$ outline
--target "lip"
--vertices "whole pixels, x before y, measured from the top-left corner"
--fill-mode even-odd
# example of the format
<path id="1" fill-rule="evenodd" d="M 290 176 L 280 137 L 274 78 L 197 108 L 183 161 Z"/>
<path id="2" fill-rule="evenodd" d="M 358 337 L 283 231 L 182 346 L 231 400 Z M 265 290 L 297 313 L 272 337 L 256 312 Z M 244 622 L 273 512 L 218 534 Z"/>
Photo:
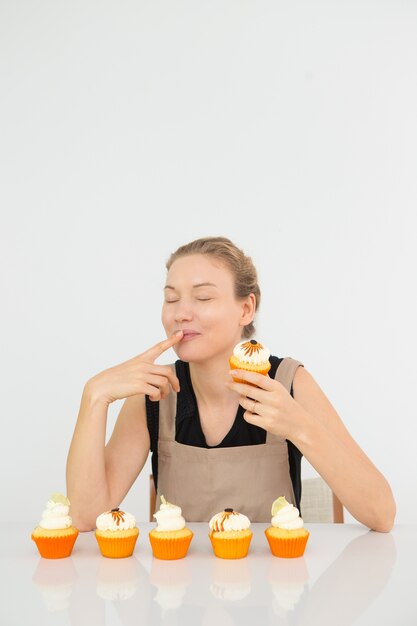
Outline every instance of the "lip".
<path id="1" fill-rule="evenodd" d="M 183 336 L 181 340 L 181 342 L 188 341 L 190 341 L 194 339 L 199 336 L 200 336 L 200 333 L 191 330 L 183 329 Z"/>

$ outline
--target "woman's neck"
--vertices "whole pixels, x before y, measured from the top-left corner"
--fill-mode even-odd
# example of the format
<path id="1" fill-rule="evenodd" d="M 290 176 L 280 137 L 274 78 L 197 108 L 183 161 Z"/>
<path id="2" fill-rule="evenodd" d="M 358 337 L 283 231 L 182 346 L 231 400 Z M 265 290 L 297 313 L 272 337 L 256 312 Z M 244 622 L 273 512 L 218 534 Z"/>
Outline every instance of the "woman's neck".
<path id="1" fill-rule="evenodd" d="M 230 380 L 230 366 L 227 355 L 222 354 L 215 358 L 203 363 L 189 363 L 191 381 L 197 400 L 204 405 L 220 405 L 231 400 L 233 395 L 229 389 L 225 386 L 225 382 Z"/>

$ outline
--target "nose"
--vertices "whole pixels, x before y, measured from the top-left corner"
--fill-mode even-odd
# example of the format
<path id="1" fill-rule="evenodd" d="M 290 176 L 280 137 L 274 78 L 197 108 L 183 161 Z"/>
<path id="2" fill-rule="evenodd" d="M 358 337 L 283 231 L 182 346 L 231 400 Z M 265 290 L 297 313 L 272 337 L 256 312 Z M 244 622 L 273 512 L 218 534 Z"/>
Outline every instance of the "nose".
<path id="1" fill-rule="evenodd" d="M 193 317 L 193 313 L 190 307 L 184 302 L 180 303 L 178 303 L 178 306 L 175 311 L 175 316 L 174 316 L 176 324 L 180 324 L 186 321 L 190 321 Z"/>

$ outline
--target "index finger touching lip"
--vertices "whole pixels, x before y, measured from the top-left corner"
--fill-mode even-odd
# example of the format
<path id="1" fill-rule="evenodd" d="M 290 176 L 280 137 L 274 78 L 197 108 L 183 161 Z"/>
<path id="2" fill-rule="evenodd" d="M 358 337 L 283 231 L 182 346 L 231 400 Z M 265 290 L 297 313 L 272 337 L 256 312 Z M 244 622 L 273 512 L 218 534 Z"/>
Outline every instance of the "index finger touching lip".
<path id="1" fill-rule="evenodd" d="M 160 342 L 159 342 L 144 353 L 147 357 L 151 358 L 153 361 L 161 355 L 167 350 L 180 341 L 183 335 L 183 331 L 176 331 L 176 332 L 168 338 Z"/>

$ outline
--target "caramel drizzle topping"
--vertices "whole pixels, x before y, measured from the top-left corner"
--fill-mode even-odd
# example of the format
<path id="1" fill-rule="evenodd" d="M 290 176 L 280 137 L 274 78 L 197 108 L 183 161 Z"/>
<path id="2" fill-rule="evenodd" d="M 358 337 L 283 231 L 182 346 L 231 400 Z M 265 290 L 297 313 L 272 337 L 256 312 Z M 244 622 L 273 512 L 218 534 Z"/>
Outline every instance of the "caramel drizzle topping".
<path id="1" fill-rule="evenodd" d="M 224 527 L 223 525 L 226 519 L 233 515 L 238 515 L 240 514 L 232 509 L 225 509 L 223 513 L 221 515 L 214 523 L 212 532 L 219 531 L 224 531 Z"/>
<path id="2" fill-rule="evenodd" d="M 246 342 L 241 346 L 244 351 L 244 355 L 247 356 L 251 357 L 254 353 L 259 353 L 262 348 L 263 350 L 263 345 L 258 342 L 254 341 L 256 340 L 252 340 L 247 342 Z"/>
<path id="3" fill-rule="evenodd" d="M 120 520 L 122 522 L 126 521 L 124 519 L 125 512 L 119 510 L 119 508 L 118 508 L 111 510 L 111 512 L 110 512 L 114 521 L 116 522 L 117 526 L 120 524 Z"/>

